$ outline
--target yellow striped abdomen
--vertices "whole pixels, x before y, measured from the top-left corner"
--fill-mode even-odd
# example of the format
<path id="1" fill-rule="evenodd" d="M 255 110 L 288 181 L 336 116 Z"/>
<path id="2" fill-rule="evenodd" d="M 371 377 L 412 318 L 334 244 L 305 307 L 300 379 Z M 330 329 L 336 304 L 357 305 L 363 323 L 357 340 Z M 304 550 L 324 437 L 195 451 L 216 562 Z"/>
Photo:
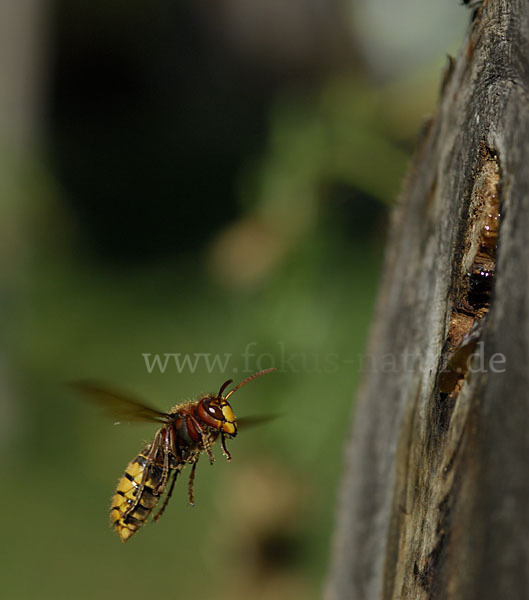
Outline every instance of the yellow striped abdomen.
<path id="1" fill-rule="evenodd" d="M 115 495 L 113 496 L 110 515 L 112 525 L 120 536 L 123 542 L 128 540 L 144 523 L 158 502 L 160 496 L 164 490 L 160 488 L 155 496 L 153 492 L 160 483 L 162 476 L 162 468 L 152 463 L 148 465 L 148 454 L 151 446 L 148 445 L 127 465 L 124 476 L 119 480 Z M 145 469 L 149 469 L 138 500 L 137 495 L 142 485 Z"/>

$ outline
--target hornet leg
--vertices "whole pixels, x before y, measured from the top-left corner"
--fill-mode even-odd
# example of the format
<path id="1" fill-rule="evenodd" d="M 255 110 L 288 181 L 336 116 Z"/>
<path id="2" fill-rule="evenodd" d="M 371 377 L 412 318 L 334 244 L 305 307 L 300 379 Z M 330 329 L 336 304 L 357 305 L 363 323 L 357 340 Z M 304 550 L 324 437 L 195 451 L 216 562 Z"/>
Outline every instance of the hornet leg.
<path id="1" fill-rule="evenodd" d="M 188 493 L 189 503 L 192 507 L 194 504 L 194 482 L 196 466 L 198 462 L 198 457 L 197 460 L 193 463 L 188 483 Z"/>
<path id="2" fill-rule="evenodd" d="M 153 465 L 160 447 L 161 436 L 159 431 L 155 437 L 145 462 L 142 475 L 141 482 L 138 484 L 134 482 L 133 484 L 136 490 L 134 502 L 132 502 L 122 516 L 123 521 L 134 512 L 141 500 L 151 466 Z"/>
<path id="3" fill-rule="evenodd" d="M 158 521 L 162 515 L 168 503 L 173 491 L 175 484 L 177 476 L 181 469 L 175 469 L 173 473 L 172 478 L 171 484 L 167 495 L 161 508 L 154 517 L 154 522 Z"/>
<path id="4" fill-rule="evenodd" d="M 232 459 L 231 455 L 226 446 L 226 442 L 224 433 L 221 433 L 221 446 L 223 453 L 226 457 L 228 461 L 228 463 Z"/>

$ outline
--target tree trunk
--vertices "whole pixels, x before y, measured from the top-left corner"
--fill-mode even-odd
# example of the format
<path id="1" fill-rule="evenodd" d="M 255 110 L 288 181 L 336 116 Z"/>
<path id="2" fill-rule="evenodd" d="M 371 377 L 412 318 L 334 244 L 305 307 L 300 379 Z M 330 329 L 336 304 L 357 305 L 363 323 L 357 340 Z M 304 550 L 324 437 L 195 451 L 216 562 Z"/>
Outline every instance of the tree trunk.
<path id="1" fill-rule="evenodd" d="M 326 599 L 529 599 L 529 19 L 528 0 L 486 0 L 477 13 L 462 49 L 445 73 L 438 111 L 425 129 L 402 197 L 395 210 L 368 359 L 371 368 L 360 391 L 345 473 L 332 568 L 326 591 Z"/>

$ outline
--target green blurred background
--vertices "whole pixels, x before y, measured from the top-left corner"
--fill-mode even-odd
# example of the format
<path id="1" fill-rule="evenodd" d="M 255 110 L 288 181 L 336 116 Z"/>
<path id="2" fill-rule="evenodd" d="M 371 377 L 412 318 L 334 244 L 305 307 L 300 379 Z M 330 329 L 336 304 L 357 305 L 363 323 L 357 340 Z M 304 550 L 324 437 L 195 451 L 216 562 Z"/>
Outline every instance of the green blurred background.
<path id="1" fill-rule="evenodd" d="M 343 453 L 381 265 L 388 208 L 396 197 L 421 123 L 435 108 L 439 78 L 448 52 L 456 52 L 469 16 L 457 3 L 328 0 L 116 1 L 24 0 L 0 9 L 0 244 L 3 333 L 0 351 L 0 437 L 4 511 L 0 576 L 4 598 L 138 598 L 153 597 L 209 599 L 312 599 L 320 596 L 328 561 Z M 151 425 L 116 424 L 69 392 L 64 382 L 90 377 L 134 393 L 163 410 L 205 391 L 215 391 L 228 376 L 240 381 L 248 372 L 275 365 L 279 371 L 245 387 L 232 400 L 237 415 L 282 413 L 276 421 L 241 433 L 229 446 L 234 460 L 228 465 L 219 452 L 213 469 L 203 459 L 197 471 L 195 508 L 187 507 L 186 476 L 181 477 L 163 520 L 146 526 L 125 546 L 107 524 L 110 496 L 127 463 L 155 433 Z M 148 369 L 143 355 L 168 354 L 188 355 L 192 364 L 179 369 L 171 357 L 165 369 Z"/>

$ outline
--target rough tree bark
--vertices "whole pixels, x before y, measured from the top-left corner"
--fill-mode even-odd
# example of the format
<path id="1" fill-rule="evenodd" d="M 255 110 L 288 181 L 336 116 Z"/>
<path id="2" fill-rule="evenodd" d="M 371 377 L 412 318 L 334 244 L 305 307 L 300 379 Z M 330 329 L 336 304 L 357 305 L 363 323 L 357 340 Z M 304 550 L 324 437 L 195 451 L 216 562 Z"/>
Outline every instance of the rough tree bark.
<path id="1" fill-rule="evenodd" d="M 359 599 L 529 599 L 529 33 L 529 0 L 486 0 L 478 11 L 456 61 L 451 61 L 444 78 L 438 110 L 425 129 L 404 192 L 394 214 L 383 279 L 370 346 L 371 368 L 359 396 L 345 476 L 331 572 L 326 591 L 327 600 Z"/>

